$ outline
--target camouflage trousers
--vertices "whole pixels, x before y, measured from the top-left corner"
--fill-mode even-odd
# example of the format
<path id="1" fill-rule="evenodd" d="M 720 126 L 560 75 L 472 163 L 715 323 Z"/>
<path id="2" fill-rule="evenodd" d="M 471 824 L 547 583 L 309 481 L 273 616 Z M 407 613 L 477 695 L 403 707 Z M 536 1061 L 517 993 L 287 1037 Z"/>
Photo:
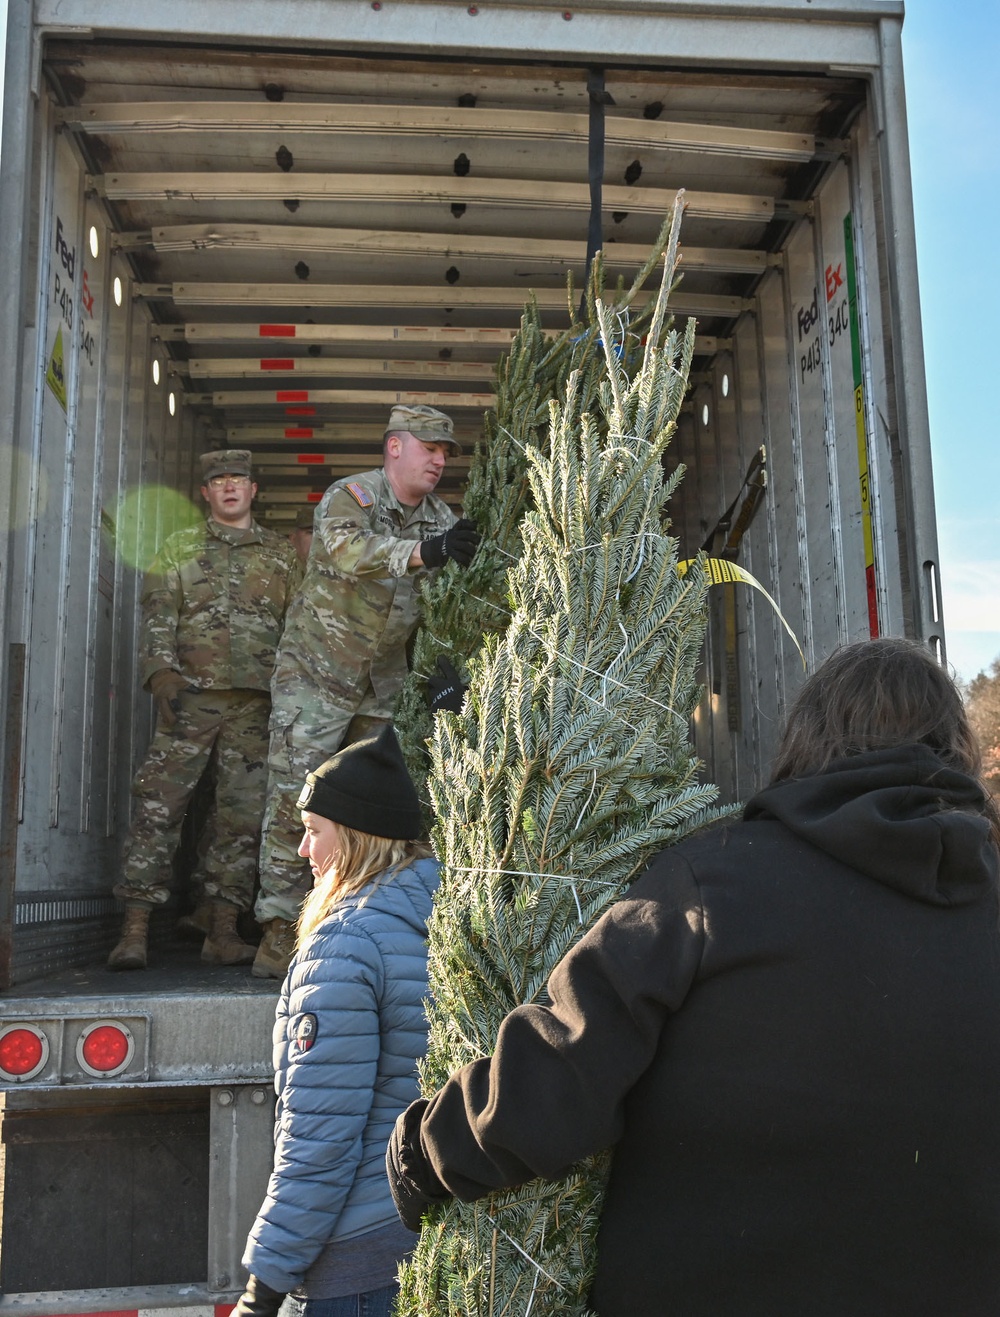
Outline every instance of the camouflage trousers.
<path id="1" fill-rule="evenodd" d="M 158 721 L 146 760 L 133 782 L 134 817 L 124 851 L 121 881 L 113 889 L 117 898 L 163 904 L 170 896 L 171 861 L 179 843 L 184 816 L 192 796 L 210 760 L 214 759 L 216 777 L 213 831 L 203 858 L 205 896 L 248 910 L 253 899 L 258 845 L 265 797 L 267 732 L 270 703 L 267 693 L 251 690 L 213 690 L 181 693 L 178 723 L 167 729 Z"/>
<path id="2" fill-rule="evenodd" d="M 312 887 L 312 874 L 307 863 L 297 853 L 304 832 L 297 802 L 307 775 L 344 746 L 362 738 L 391 718 L 391 709 L 377 699 L 370 685 L 353 703 L 336 701 L 318 686 L 298 684 L 292 692 L 274 691 L 270 728 L 267 795 L 260 854 L 260 888 L 254 912 L 260 923 L 276 917 L 295 921 L 302 901 Z"/>

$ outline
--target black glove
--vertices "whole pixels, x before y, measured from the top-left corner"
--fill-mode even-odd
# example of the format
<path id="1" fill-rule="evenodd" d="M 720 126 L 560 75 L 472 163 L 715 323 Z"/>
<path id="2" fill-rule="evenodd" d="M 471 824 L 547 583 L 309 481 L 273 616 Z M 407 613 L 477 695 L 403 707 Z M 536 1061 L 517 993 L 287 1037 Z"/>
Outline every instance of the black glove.
<path id="1" fill-rule="evenodd" d="M 414 1102 L 398 1118 L 388 1145 L 386 1156 L 386 1169 L 390 1188 L 397 1211 L 404 1225 L 412 1231 L 419 1231 L 425 1210 L 433 1203 L 446 1201 L 452 1197 L 430 1166 L 421 1148 L 419 1134 L 421 1119 L 429 1103 L 425 1098 Z"/>
<path id="2" fill-rule="evenodd" d="M 244 1292 L 233 1311 L 232 1317 L 276 1317 L 286 1295 L 272 1289 L 256 1276 L 250 1275 Z"/>
<path id="3" fill-rule="evenodd" d="M 440 535 L 424 539 L 421 544 L 421 559 L 427 568 L 441 567 L 446 559 L 450 558 L 463 567 L 468 567 L 480 542 L 480 532 L 471 520 L 464 517 Z"/>
<path id="4" fill-rule="evenodd" d="M 467 686 L 462 683 L 459 673 L 451 662 L 444 655 L 439 655 L 436 661 L 436 670 L 427 678 L 429 705 L 432 713 L 441 710 L 446 710 L 457 713 L 461 712 L 462 705 Z"/>

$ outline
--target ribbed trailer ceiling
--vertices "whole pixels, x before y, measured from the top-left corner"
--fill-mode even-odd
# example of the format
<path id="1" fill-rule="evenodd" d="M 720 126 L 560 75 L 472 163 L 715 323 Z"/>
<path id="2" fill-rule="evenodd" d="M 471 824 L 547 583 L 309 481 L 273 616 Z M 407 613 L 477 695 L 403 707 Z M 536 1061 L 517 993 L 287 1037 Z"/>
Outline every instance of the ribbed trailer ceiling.
<path id="1" fill-rule="evenodd" d="M 281 522 L 335 478 L 379 463 L 381 425 L 393 400 L 426 401 L 454 410 L 458 432 L 471 446 L 491 394 L 493 369 L 532 290 L 553 332 L 567 324 L 566 278 L 584 279 L 589 201 L 587 69 L 448 61 L 382 59 L 79 42 L 51 44 L 44 65 L 59 102 L 62 128 L 78 142 L 91 189 L 102 201 L 136 277 L 135 292 L 151 310 L 175 386 L 206 441 L 247 444 L 258 456 L 263 514 Z M 809 212 L 809 199 L 864 94 L 860 84 L 844 78 L 641 68 L 606 70 L 603 236 L 609 275 L 631 280 L 678 188 L 686 189 L 684 278 L 675 309 L 699 320 L 698 354 L 710 357 L 725 342 L 792 225 Z M 468 459 L 453 463 L 441 491 L 458 498 Z"/>

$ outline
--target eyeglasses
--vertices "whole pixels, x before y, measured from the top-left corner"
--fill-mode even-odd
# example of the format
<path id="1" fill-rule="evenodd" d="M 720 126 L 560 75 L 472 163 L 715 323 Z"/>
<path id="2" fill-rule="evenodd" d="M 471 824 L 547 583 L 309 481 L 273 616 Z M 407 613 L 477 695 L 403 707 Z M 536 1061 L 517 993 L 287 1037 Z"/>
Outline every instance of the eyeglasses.
<path id="1" fill-rule="evenodd" d="M 229 474 L 225 475 L 217 475 L 209 478 L 206 484 L 215 489 L 219 489 L 223 488 L 228 484 L 238 487 L 242 487 L 246 486 L 250 483 L 250 477 L 240 474 Z"/>

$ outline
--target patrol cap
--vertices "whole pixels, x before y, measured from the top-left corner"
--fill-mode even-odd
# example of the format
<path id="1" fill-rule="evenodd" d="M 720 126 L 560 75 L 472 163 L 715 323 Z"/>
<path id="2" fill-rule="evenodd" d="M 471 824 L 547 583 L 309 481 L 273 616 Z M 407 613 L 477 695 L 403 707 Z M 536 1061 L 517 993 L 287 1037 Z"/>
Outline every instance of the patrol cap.
<path id="1" fill-rule="evenodd" d="M 405 764 L 397 736 L 391 724 L 386 723 L 373 735 L 347 746 L 308 775 L 297 802 L 298 807 L 360 832 L 389 839 L 416 840 L 422 836 L 423 823 L 417 792 Z"/>
<path id="2" fill-rule="evenodd" d="M 314 530 L 315 508 L 311 507 L 307 507 L 299 510 L 296 516 L 294 529 L 305 530 L 312 532 Z"/>
<path id="3" fill-rule="evenodd" d="M 200 456 L 203 483 L 216 476 L 223 475 L 243 475 L 252 479 L 251 456 L 250 450 L 225 449 L 204 453 Z"/>
<path id="4" fill-rule="evenodd" d="M 457 452 L 461 452 L 461 446 L 454 437 L 452 419 L 442 411 L 426 405 L 407 406 L 399 404 L 391 409 L 385 435 L 405 430 L 424 442 L 445 442 L 451 445 Z"/>

